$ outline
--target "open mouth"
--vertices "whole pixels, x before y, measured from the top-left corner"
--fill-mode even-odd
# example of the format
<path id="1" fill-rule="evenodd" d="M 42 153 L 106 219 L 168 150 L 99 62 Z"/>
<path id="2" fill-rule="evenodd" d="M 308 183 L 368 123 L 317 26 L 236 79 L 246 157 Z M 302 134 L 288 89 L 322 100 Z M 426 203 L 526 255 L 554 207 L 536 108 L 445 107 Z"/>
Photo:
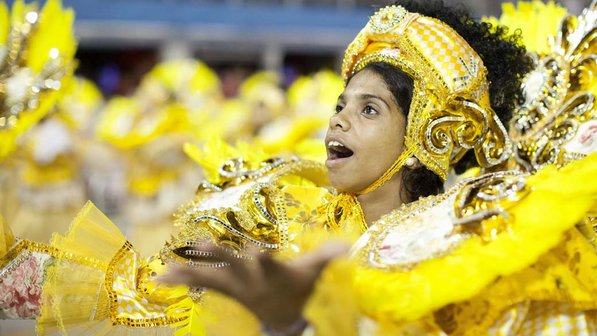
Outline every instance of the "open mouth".
<path id="1" fill-rule="evenodd" d="M 328 159 L 330 160 L 334 160 L 346 158 L 351 157 L 354 153 L 353 151 L 339 142 L 334 140 L 333 140 L 328 143 L 327 149 Z"/>

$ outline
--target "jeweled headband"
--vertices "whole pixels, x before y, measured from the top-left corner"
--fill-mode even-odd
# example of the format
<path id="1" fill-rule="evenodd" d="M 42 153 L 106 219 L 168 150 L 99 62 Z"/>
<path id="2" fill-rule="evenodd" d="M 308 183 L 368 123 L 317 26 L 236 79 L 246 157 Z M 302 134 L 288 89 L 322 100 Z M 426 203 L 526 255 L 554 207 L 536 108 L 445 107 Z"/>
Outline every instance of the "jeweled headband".
<path id="1" fill-rule="evenodd" d="M 342 65 L 342 73 L 345 83 L 354 74 L 372 62 L 383 62 L 396 66 L 414 79 L 414 92 L 407 123 L 405 145 L 424 165 L 445 180 L 450 165 L 460 159 L 468 149 L 473 149 L 480 166 L 487 167 L 502 163 L 509 158 L 511 149 L 506 130 L 490 106 L 486 69 L 480 57 L 460 35 L 441 21 L 410 12 L 399 6 L 388 6 L 377 11 L 348 47 Z"/>

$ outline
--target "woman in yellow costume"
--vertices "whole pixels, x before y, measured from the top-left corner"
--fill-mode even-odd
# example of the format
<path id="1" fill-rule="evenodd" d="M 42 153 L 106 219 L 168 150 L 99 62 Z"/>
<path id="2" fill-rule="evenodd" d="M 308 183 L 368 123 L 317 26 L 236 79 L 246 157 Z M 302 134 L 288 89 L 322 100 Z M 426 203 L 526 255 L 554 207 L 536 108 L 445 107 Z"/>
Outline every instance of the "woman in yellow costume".
<path id="1" fill-rule="evenodd" d="M 269 334 L 299 334 L 306 330 L 325 335 L 376 334 L 515 334 L 548 328 L 567 334 L 591 334 L 596 299 L 595 250 L 575 226 L 594 206 L 597 185 L 589 178 L 595 174 L 595 155 L 557 171 L 549 168 L 532 177 L 515 172 L 490 173 L 460 183 L 441 195 L 443 181 L 456 161 L 466 169 L 474 157 L 487 170 L 507 163 L 511 144 L 498 114 L 512 112 L 522 76 L 530 67 L 522 49 L 504 39 L 504 30 L 490 33 L 488 28 L 440 5 L 404 3 L 405 8 L 391 5 L 377 12 L 349 47 L 342 66 L 346 87 L 341 95 L 326 138 L 328 182 L 322 165 L 294 159 L 275 159 L 259 162 L 258 152 L 217 165 L 216 161 L 239 154 L 225 145 L 194 153 L 207 167 L 208 181 L 200 185 L 197 199 L 179 213 L 175 233 L 159 253 L 144 262 L 117 229 L 92 206 L 85 207 L 65 237 L 56 234 L 50 246 L 24 240 L 17 241 L 2 259 L 2 311 L 6 316 L 37 318 L 39 331 L 78 334 L 169 334 L 173 325 L 179 335 L 216 335 L 261 334 L 260 323 L 234 304 L 203 286 L 228 294 L 253 311 Z M 353 247 L 353 262 L 328 269 L 312 295 L 314 283 L 325 264 L 342 250 L 331 245 L 286 263 L 250 249 L 276 253 L 286 259 L 313 249 L 333 231 L 360 236 Z M 157 286 L 154 278 L 179 261 L 190 266 L 176 269 L 160 281 L 187 283 L 191 288 Z"/>

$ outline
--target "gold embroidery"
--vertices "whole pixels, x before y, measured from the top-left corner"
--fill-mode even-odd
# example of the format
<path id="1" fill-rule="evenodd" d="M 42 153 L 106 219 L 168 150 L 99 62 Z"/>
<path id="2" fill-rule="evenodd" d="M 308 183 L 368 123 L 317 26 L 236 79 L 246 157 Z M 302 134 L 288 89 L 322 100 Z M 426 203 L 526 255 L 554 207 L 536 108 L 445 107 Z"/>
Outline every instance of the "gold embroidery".
<path id="1" fill-rule="evenodd" d="M 562 20 L 551 51 L 547 54 L 541 55 L 532 54 L 535 67 L 523 80 L 523 90 L 525 101 L 515 112 L 511 122 L 510 135 L 515 143 L 512 163 L 525 171 L 533 172 L 544 166 L 551 164 L 562 166 L 585 156 L 595 147 L 590 144 L 595 141 L 594 130 L 597 124 L 597 106 L 595 102 L 595 79 L 597 75 L 594 64 L 597 39 L 593 32 L 597 27 L 595 16 L 597 12 L 597 5 L 594 1 L 592 6 L 588 8 L 578 17 L 569 16 Z M 584 134 L 580 134 L 584 124 Z"/>

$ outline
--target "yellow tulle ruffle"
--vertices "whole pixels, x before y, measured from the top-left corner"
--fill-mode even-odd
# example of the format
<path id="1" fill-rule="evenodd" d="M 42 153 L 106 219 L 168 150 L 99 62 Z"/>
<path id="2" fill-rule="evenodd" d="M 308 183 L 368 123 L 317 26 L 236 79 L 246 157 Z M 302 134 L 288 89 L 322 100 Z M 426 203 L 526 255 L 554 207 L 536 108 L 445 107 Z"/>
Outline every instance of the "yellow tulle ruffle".
<path id="1" fill-rule="evenodd" d="M 41 314 L 37 321 L 39 333 L 66 332 L 73 326 L 78 330 L 94 331 L 101 319 L 107 319 L 109 315 L 109 301 L 104 282 L 109 265 L 116 252 L 121 249 L 126 240 L 117 227 L 112 224 L 109 219 L 89 201 L 73 221 L 68 233 L 64 236 L 55 233 L 50 244 L 58 251 L 51 266 L 47 269 L 47 277 L 43 290 L 43 304 Z"/>
<path id="2" fill-rule="evenodd" d="M 73 221 L 70 228 L 65 236 L 55 234 L 47 251 L 53 258 L 46 271 L 40 315 L 37 320 L 37 329 L 39 334 L 88 335 L 171 335 L 180 318 L 166 316 L 166 310 L 168 306 L 185 298 L 187 289 L 183 287 L 163 287 L 157 288 L 153 282 L 147 281 L 154 271 L 160 271 L 159 267 L 142 262 L 138 255 L 119 230 L 107 217 L 89 201 Z"/>
<path id="3" fill-rule="evenodd" d="M 43 289 L 42 308 L 36 325 L 40 334 L 89 335 L 189 335 L 195 336 L 210 335 L 238 335 L 257 336 L 261 333 L 259 320 L 237 302 L 217 293 L 207 291 L 197 303 L 187 296 L 187 287 L 181 286 L 172 288 L 157 285 L 152 279 L 166 271 L 167 267 L 160 260 L 153 257 L 142 263 L 140 258 L 117 227 L 89 201 L 73 221 L 66 235 L 55 234 L 47 250 L 53 259 L 46 272 L 46 279 Z M 6 242 L 10 243 L 10 231 L 6 231 Z"/>

